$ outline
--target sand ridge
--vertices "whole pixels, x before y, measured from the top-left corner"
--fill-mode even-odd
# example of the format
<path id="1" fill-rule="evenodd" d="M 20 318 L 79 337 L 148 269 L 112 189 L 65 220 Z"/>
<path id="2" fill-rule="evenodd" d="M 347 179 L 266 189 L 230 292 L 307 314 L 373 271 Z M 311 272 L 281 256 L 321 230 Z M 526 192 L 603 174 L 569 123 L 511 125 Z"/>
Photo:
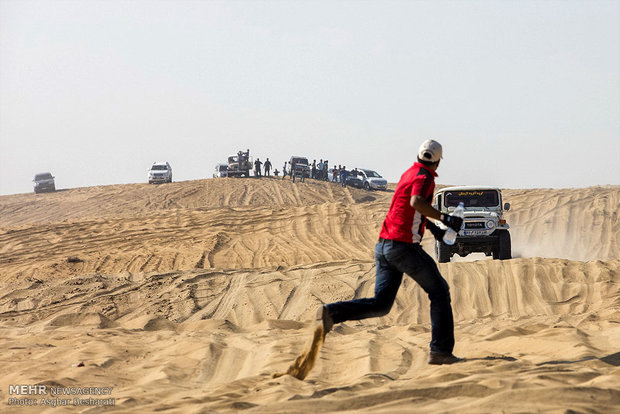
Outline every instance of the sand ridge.
<path id="1" fill-rule="evenodd" d="M 485 260 L 440 264 L 440 270 L 451 286 L 457 341 L 455 352 L 469 361 L 452 366 L 427 366 L 429 331 L 428 297 L 407 277 L 391 312 L 382 318 L 339 324 L 328 334 L 314 366 L 303 382 L 288 375 L 273 379 L 272 373 L 285 371 L 311 338 L 316 310 L 321 303 L 372 295 L 374 284 L 372 249 L 392 193 L 368 192 L 325 183 L 243 179 L 213 179 L 154 186 L 142 185 L 106 186 L 63 191 L 53 194 L 0 196 L 0 361 L 6 374 L 0 379 L 0 407 L 7 412 L 82 412 L 89 408 L 7 407 L 9 384 L 59 384 L 63 386 L 112 386 L 116 412 L 347 412 L 612 412 L 620 405 L 620 268 L 618 240 L 618 186 L 567 190 L 505 190 L 504 199 L 513 205 L 508 215 L 516 258 L 508 261 Z M 428 235 L 423 246 L 433 249 Z"/>

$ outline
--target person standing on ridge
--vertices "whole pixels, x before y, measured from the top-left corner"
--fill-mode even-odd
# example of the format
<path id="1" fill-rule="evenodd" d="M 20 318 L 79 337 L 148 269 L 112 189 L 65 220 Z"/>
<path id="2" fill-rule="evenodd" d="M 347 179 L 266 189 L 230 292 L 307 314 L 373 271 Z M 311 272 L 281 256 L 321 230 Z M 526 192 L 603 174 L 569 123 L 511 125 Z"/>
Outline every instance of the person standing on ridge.
<path id="1" fill-rule="evenodd" d="M 263 168 L 264 168 L 265 176 L 270 176 L 270 172 L 272 165 L 269 159 L 268 157 L 264 163 Z"/>
<path id="2" fill-rule="evenodd" d="M 456 231 L 460 230 L 464 219 L 441 213 L 431 205 L 435 184 L 436 171 L 442 157 L 442 146 L 434 140 L 426 140 L 419 148 L 417 160 L 401 177 L 395 190 L 389 210 L 384 221 L 375 250 L 376 276 L 374 297 L 325 304 L 318 309 L 317 320 L 326 335 L 336 323 L 353 320 L 384 316 L 389 312 L 393 304 L 404 274 L 414 279 L 428 295 L 430 300 L 431 334 L 429 364 L 451 364 L 463 360 L 453 355 L 454 339 L 454 326 L 449 286 L 440 273 L 436 263 L 422 248 L 420 244 L 426 226 L 437 239 L 441 240 L 445 232 L 426 218 L 439 220 L 448 227 Z"/>
<path id="3" fill-rule="evenodd" d="M 296 168 L 296 163 L 294 159 L 293 158 L 293 162 L 289 161 L 290 167 L 290 172 L 293 184 L 295 182 L 297 173 Z"/>
<path id="4" fill-rule="evenodd" d="M 341 183 L 342 187 L 346 187 L 347 179 L 349 173 L 346 169 L 346 166 L 343 166 L 341 170 L 341 175 L 340 180 L 341 178 Z"/>
<path id="5" fill-rule="evenodd" d="M 261 165 L 263 164 L 258 157 L 254 163 L 255 169 L 255 176 L 257 177 L 261 177 Z"/>

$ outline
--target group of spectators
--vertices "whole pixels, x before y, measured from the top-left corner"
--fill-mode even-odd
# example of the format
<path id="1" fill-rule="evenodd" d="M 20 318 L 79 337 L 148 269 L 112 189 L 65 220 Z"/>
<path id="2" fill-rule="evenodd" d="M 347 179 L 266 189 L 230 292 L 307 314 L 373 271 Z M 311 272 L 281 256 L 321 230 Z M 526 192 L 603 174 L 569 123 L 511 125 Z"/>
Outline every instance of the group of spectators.
<path id="1" fill-rule="evenodd" d="M 358 174 L 357 168 L 348 172 L 345 165 L 334 165 L 331 169 L 329 166 L 329 160 L 320 159 L 318 163 L 314 160 L 308 169 L 299 169 L 289 161 L 285 162 L 280 172 L 277 168 L 273 171 L 273 175 L 278 178 L 281 172 L 283 178 L 290 177 L 294 183 L 297 177 L 302 182 L 307 178 L 338 183 L 345 187 L 347 183 L 347 177 L 354 176 Z M 254 177 L 271 176 L 272 164 L 268 157 L 263 164 L 258 157 L 254 162 Z"/>

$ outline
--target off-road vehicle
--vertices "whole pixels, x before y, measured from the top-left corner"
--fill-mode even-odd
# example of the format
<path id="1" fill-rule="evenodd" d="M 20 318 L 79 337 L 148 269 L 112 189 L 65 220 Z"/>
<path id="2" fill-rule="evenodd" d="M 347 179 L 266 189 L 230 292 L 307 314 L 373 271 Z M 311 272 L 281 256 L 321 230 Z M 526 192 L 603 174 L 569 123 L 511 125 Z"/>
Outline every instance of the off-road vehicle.
<path id="1" fill-rule="evenodd" d="M 448 245 L 443 242 L 435 241 L 435 252 L 439 263 L 450 262 L 452 255 L 457 254 L 462 257 L 475 252 L 481 252 L 496 259 L 504 260 L 511 258 L 511 241 L 509 231 L 509 226 L 503 216 L 503 212 L 510 209 L 510 203 L 502 204 L 502 195 L 499 188 L 491 187 L 448 187 L 437 191 L 434 198 L 433 206 L 443 213 L 451 214 L 461 201 L 465 204 L 464 225 L 457 235 L 454 245 Z"/>
<path id="2" fill-rule="evenodd" d="M 148 180 L 149 184 L 158 183 L 172 183 L 172 168 L 168 162 L 155 162 L 148 171 Z"/>
<path id="3" fill-rule="evenodd" d="M 310 168 L 308 160 L 306 157 L 296 156 L 292 156 L 289 161 L 291 166 L 291 173 L 294 172 L 296 177 L 302 177 L 302 175 L 305 177 L 310 177 Z"/>
<path id="4" fill-rule="evenodd" d="M 34 193 L 49 192 L 55 192 L 55 185 L 54 176 L 48 172 L 40 173 L 35 175 L 33 182 L 34 182 Z"/>

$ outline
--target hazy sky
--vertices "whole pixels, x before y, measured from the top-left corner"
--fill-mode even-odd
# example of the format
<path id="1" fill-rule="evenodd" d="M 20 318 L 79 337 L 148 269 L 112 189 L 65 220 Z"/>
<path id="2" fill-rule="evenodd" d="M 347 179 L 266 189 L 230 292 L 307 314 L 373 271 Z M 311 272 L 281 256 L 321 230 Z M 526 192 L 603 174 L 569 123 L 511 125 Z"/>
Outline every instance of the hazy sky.
<path id="1" fill-rule="evenodd" d="M 413 163 L 420 142 L 430 137 L 445 146 L 438 182 L 449 184 L 482 184 L 506 187 L 577 187 L 620 183 L 620 1 L 178 1 L 0 1 L 0 194 L 31 192 L 34 173 L 52 171 L 60 188 L 146 181 L 149 164 L 158 159 L 172 163 L 175 181 L 211 177 L 214 165 L 239 150 L 249 148 L 253 157 L 270 158 L 278 168 L 292 155 L 329 159 L 331 163 L 375 169 L 393 182 Z"/>

